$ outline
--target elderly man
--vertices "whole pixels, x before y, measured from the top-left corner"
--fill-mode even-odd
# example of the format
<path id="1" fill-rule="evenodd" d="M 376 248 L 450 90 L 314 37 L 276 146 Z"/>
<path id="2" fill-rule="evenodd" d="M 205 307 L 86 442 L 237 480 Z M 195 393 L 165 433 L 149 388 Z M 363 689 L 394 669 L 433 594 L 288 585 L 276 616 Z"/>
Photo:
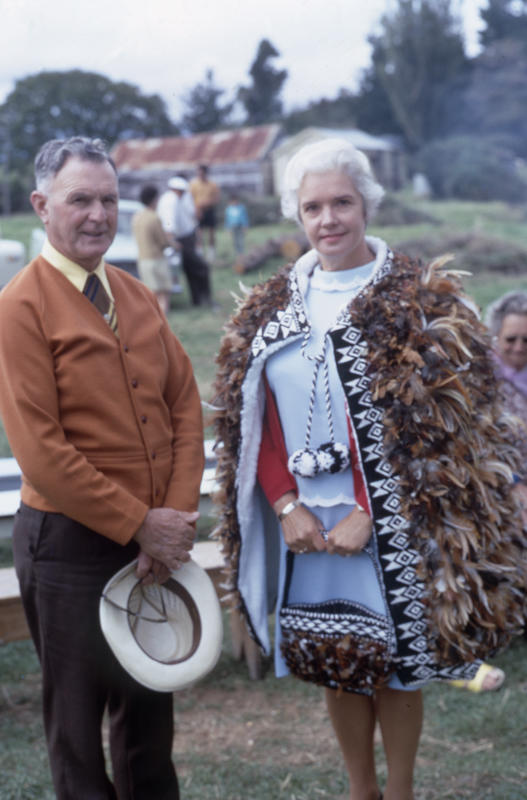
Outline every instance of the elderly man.
<path id="1" fill-rule="evenodd" d="M 172 800 L 179 797 L 177 778 L 171 759 L 173 720 L 171 695 L 146 690 L 125 673 L 110 652 L 98 625 L 98 602 L 103 586 L 116 571 L 138 556 L 137 577 L 144 582 L 162 581 L 190 557 L 203 463 L 201 407 L 191 365 L 151 292 L 136 279 L 104 263 L 103 256 L 113 240 L 117 224 L 118 190 L 115 168 L 100 141 L 78 137 L 47 142 L 35 158 L 36 188 L 30 199 L 48 234 L 42 252 L 0 292 L 0 410 L 11 447 L 23 473 L 21 501 L 13 529 L 14 558 L 29 626 L 42 666 L 44 719 L 53 779 L 58 800 Z M 113 784 L 106 774 L 100 727 L 105 708 L 109 714 Z"/>

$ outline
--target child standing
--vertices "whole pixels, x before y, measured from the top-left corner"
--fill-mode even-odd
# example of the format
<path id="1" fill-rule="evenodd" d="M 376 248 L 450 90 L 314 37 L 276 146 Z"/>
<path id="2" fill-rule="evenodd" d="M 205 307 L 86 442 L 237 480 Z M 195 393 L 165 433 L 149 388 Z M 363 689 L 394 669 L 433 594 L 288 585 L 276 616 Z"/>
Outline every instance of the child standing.
<path id="1" fill-rule="evenodd" d="M 249 225 L 249 221 L 247 211 L 245 206 L 237 195 L 232 194 L 225 209 L 225 227 L 232 232 L 234 248 L 237 255 L 241 255 L 244 251 L 245 245 L 245 232 Z"/>

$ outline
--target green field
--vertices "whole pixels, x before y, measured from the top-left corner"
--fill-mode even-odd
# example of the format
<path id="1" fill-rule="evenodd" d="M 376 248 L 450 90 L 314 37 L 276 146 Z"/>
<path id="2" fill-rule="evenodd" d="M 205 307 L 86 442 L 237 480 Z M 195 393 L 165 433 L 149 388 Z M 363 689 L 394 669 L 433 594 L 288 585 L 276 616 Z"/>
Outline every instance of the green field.
<path id="1" fill-rule="evenodd" d="M 176 736 L 173 750 L 184 800 L 345 800 L 346 780 L 338 749 L 331 733 L 320 690 L 289 678 L 277 680 L 269 672 L 264 681 L 250 682 L 244 665 L 232 659 L 227 630 L 222 658 L 212 674 L 198 686 L 175 695 Z M 425 689 L 425 723 L 416 769 L 416 800 L 527 800 L 527 765 L 525 755 L 525 721 L 527 717 L 526 641 L 520 641 L 495 661 L 507 671 L 507 680 L 500 692 L 475 695 L 438 684 Z M 0 647 L 0 800 L 52 800 L 53 796 L 40 717 L 40 673 L 31 643 L 21 642 Z M 221 308 L 217 314 L 190 308 L 187 294 L 175 297 L 169 319 L 193 361 L 202 399 L 211 400 L 215 358 L 225 321 L 234 308 L 233 294 L 241 295 L 240 279 L 246 287 L 269 276 L 281 263 L 277 258 L 241 278 L 232 271 L 233 252 L 229 238 L 221 230 L 218 239 L 218 261 L 213 270 L 214 294 Z M 419 203 L 439 223 L 372 228 L 371 232 L 386 239 L 390 245 L 425 236 L 448 237 L 454 232 L 483 232 L 527 248 L 527 223 L 524 211 L 498 204 L 448 203 Z M 482 269 L 467 280 L 467 289 L 481 306 L 513 287 L 527 289 L 527 274 L 508 274 Z M 3 235 L 27 243 L 36 219 L 28 215 L 0 220 Z M 257 246 L 269 237 L 291 229 L 290 225 L 256 227 L 248 233 L 248 247 Z M 10 564 L 9 544 L 0 542 L 0 564 Z M 382 784 L 386 769 L 377 738 L 378 769 Z M 10 455 L 5 437 L 0 442 L 0 456 Z M 463 258 L 455 264 L 463 270 Z"/>

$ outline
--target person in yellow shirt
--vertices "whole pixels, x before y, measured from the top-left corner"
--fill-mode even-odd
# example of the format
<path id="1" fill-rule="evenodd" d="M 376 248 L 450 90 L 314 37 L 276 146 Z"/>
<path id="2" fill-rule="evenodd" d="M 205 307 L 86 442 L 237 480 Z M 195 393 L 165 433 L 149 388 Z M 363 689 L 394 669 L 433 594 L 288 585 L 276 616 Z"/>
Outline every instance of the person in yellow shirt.
<path id="1" fill-rule="evenodd" d="M 164 253 L 167 247 L 171 247 L 171 242 L 164 230 L 160 218 L 156 212 L 159 193 L 155 186 L 148 184 L 141 189 L 140 198 L 144 208 L 136 213 L 132 221 L 132 230 L 138 246 L 138 272 L 143 283 L 154 292 L 161 308 L 165 314 L 169 311 L 172 285 L 172 279 L 168 260 Z"/>
<path id="2" fill-rule="evenodd" d="M 198 174 L 190 183 L 190 189 L 194 202 L 199 225 L 200 238 L 198 244 L 204 245 L 204 236 L 203 231 L 208 230 L 208 248 L 207 257 L 210 262 L 214 261 L 215 257 L 215 238 L 216 216 L 216 206 L 219 200 L 220 194 L 219 186 L 215 182 L 210 180 L 208 176 L 208 166 L 202 163 L 198 168 Z"/>

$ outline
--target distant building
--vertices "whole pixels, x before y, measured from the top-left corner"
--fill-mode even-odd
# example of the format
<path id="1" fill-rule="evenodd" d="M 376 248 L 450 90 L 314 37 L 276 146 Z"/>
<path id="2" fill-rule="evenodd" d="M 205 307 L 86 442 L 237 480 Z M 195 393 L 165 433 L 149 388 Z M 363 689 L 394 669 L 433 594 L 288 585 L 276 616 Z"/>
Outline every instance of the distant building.
<path id="1" fill-rule="evenodd" d="M 374 136 L 358 129 L 334 129 L 314 127 L 308 127 L 296 134 L 285 139 L 275 147 L 272 153 L 274 194 L 280 194 L 283 174 L 287 163 L 293 154 L 304 145 L 326 138 L 335 137 L 346 139 L 368 156 L 377 179 L 386 189 L 400 189 L 407 181 L 405 158 L 400 146 L 394 137 Z"/>
<path id="2" fill-rule="evenodd" d="M 197 134 L 189 137 L 171 137 L 121 141 L 114 147 L 111 154 L 117 166 L 121 194 L 123 198 L 136 199 L 142 186 L 147 182 L 156 184 L 162 192 L 169 178 L 177 174 L 191 179 L 195 174 L 198 164 L 205 163 L 209 168 L 209 175 L 225 192 L 234 191 L 262 196 L 273 193 L 273 170 L 270 153 L 282 136 L 282 127 L 278 123 L 254 127 L 245 127 L 233 130 Z"/>

